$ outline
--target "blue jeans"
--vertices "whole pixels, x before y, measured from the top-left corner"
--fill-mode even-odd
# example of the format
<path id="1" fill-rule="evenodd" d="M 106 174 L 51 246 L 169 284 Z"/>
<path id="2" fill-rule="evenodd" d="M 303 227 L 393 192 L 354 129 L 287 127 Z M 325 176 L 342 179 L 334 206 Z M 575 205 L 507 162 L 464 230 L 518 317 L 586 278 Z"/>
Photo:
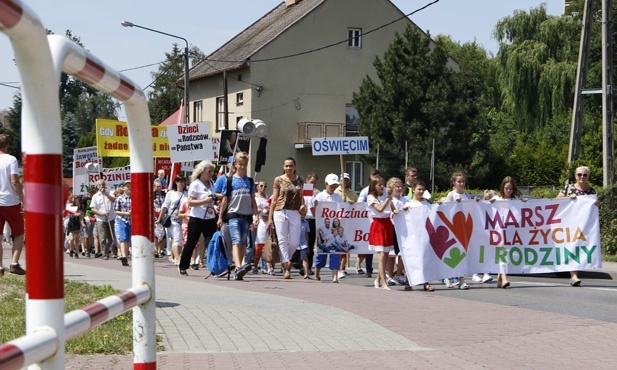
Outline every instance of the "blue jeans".
<path id="1" fill-rule="evenodd" d="M 249 221 L 245 218 L 233 218 L 228 221 L 228 223 L 232 241 L 232 244 L 236 244 L 245 246 L 247 245 L 249 230 Z"/>

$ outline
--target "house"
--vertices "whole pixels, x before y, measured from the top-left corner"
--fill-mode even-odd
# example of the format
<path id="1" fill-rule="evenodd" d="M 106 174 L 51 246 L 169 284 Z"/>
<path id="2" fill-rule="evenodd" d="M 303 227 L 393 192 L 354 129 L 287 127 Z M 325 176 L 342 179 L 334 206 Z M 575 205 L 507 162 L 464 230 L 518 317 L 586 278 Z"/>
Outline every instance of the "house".
<path id="1" fill-rule="evenodd" d="M 243 118 L 261 119 L 269 125 L 267 160 L 260 173 L 254 173 L 253 165 L 249 163 L 249 175 L 269 181 L 281 173 L 284 159 L 290 156 L 296 158 L 298 174 L 304 176 L 310 171 L 316 171 L 322 181 L 328 173 L 340 174 L 341 162 L 338 155 L 313 157 L 310 143 L 312 137 L 333 137 L 358 136 L 357 112 L 351 103 L 353 92 L 358 90 L 362 80 L 367 74 L 376 79 L 373 63 L 376 56 L 382 57 L 397 32 L 402 34 L 411 21 L 389 0 L 286 0 L 264 15 L 189 71 L 192 121 L 211 121 L 215 137 L 224 129 L 236 129 L 238 121 Z M 359 190 L 366 182 L 369 170 L 354 156 L 343 156 L 345 171 L 351 174 L 353 188 Z M 259 142 L 254 137 L 251 147 L 251 159 L 255 158 Z M 369 34 L 362 34 L 399 19 L 403 19 Z"/>

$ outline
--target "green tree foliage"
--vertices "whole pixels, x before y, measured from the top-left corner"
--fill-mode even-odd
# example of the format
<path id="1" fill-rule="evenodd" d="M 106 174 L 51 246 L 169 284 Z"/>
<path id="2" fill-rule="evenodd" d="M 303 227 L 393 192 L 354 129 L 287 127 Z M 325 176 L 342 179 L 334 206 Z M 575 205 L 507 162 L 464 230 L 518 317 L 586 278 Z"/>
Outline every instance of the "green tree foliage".
<path id="1" fill-rule="evenodd" d="M 22 155 L 21 144 L 21 123 L 22 101 L 21 92 L 14 95 L 12 107 L 9 108 L 7 118 L 9 128 L 5 130 L 5 134 L 9 135 L 10 142 L 8 152 L 10 154 L 17 158 L 18 162 L 21 164 Z"/>
<path id="2" fill-rule="evenodd" d="M 77 144 L 79 137 L 76 128 L 75 116 L 70 112 L 65 114 L 62 123 L 63 151 L 63 177 L 72 177 L 73 157 L 73 151 Z"/>
<path id="3" fill-rule="evenodd" d="M 153 82 L 151 85 L 152 89 L 148 94 L 148 102 L 151 120 L 151 125 L 157 125 L 179 109 L 181 101 L 184 96 L 183 84 L 184 66 L 184 50 L 179 48 L 178 44 L 174 44 L 171 53 L 165 53 L 165 61 L 161 63 L 157 72 L 152 73 Z M 199 48 L 193 46 L 189 51 L 190 59 L 193 65 L 205 57 Z"/>
<path id="4" fill-rule="evenodd" d="M 497 58 L 500 69 L 499 80 L 502 86 L 503 109 L 514 117 L 519 129 L 528 132 L 545 125 L 556 115 L 562 114 L 571 110 L 576 76 L 576 67 L 581 25 L 571 16 L 556 17 L 547 15 L 546 7 L 543 3 L 540 7 L 525 11 L 515 11 L 513 15 L 500 20 L 495 27 L 494 36 L 501 43 Z"/>
<path id="5" fill-rule="evenodd" d="M 433 138 L 437 141 L 436 162 L 436 173 L 440 186 L 448 186 L 449 172 L 454 168 L 471 166 L 476 151 L 481 150 L 479 143 L 474 137 L 475 133 L 482 131 L 479 127 L 482 121 L 479 117 L 478 85 L 466 75 L 454 70 L 455 65 L 446 53 L 443 43 L 439 42 L 431 49 L 430 38 L 423 35 L 414 27 L 408 26 L 403 35 L 398 34 L 382 58 L 377 57 L 374 62 L 378 81 L 374 81 L 369 75 L 364 78 L 357 92 L 353 93 L 353 104 L 358 110 L 360 119 L 359 128 L 360 133 L 369 137 L 372 143 L 371 150 L 375 151 L 378 143 L 383 155 L 395 155 L 400 158 L 398 164 L 383 169 L 383 173 L 400 175 L 403 171 L 405 141 L 410 145 L 410 161 L 426 174 Z"/>

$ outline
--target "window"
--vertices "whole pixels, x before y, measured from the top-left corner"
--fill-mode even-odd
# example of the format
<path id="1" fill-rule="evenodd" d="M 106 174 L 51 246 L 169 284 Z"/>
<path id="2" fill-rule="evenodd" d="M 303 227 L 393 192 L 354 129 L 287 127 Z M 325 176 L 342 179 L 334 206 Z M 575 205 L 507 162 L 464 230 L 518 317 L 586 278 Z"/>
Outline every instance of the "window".
<path id="1" fill-rule="evenodd" d="M 216 100 L 216 130 L 218 131 L 227 129 L 226 125 L 225 124 L 225 119 L 224 98 L 222 97 L 217 97 Z"/>
<path id="2" fill-rule="evenodd" d="M 203 106 L 203 101 L 195 101 L 193 104 L 193 122 L 201 122 L 202 120 Z"/>
<path id="3" fill-rule="evenodd" d="M 359 126 L 358 127 L 359 119 L 359 115 L 357 109 L 353 106 L 347 103 L 346 108 L 346 117 L 345 136 L 348 137 L 354 136 L 358 136 Z"/>
<path id="4" fill-rule="evenodd" d="M 349 161 L 344 164 L 345 172 L 350 174 L 351 179 L 350 188 L 355 191 L 358 192 L 362 190 L 363 168 L 362 163 L 358 161 Z"/>
<path id="5" fill-rule="evenodd" d="M 243 103 L 243 93 L 237 93 L 236 96 L 236 105 L 242 105 Z"/>
<path id="6" fill-rule="evenodd" d="M 349 28 L 348 31 L 348 48 L 352 48 L 361 49 L 362 47 L 362 31 L 361 29 L 353 28 Z"/>

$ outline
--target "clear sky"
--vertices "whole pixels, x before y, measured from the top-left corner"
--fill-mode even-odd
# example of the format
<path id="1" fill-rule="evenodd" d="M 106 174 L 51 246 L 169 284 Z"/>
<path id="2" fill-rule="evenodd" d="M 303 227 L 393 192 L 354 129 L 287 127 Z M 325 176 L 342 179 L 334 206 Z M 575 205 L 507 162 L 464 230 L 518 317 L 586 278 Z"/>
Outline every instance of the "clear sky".
<path id="1" fill-rule="evenodd" d="M 282 0 L 188 0 L 173 2 L 153 0 L 23 0 L 40 18 L 44 26 L 57 34 L 63 34 L 69 28 L 93 54 L 109 66 L 118 70 L 123 70 L 153 64 L 164 60 L 164 53 L 170 51 L 174 42 L 184 48 L 184 41 L 136 28 L 127 28 L 120 26 L 123 20 L 186 38 L 190 44 L 198 47 L 207 55 L 282 2 Z M 495 55 L 499 47 L 491 35 L 496 22 L 503 17 L 511 15 L 515 9 L 528 10 L 546 2 L 549 14 L 560 15 L 563 9 L 563 0 L 442 0 L 410 18 L 418 26 L 432 35 L 445 34 L 460 42 L 476 41 Z M 13 53 L 8 37 L 0 34 L 0 83 L 13 83 L 19 81 L 18 73 L 13 61 Z M 158 65 L 127 71 L 126 75 L 141 87 L 147 86 L 152 80 L 150 73 L 157 70 Z M 403 13 L 407 14 L 433 1 L 431 0 L 391 0 Z M 0 110 L 11 106 L 15 89 L 0 85 Z"/>

